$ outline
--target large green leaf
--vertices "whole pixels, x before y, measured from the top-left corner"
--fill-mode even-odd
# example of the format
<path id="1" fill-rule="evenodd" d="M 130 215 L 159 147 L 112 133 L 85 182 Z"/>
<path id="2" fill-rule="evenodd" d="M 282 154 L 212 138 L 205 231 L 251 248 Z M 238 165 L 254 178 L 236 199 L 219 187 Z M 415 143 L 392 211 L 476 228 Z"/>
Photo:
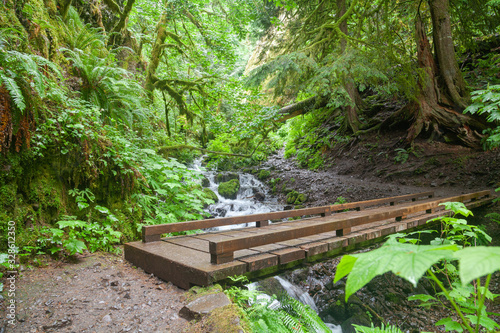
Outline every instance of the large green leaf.
<path id="1" fill-rule="evenodd" d="M 337 266 L 335 275 L 334 282 L 335 283 L 351 272 L 352 269 L 354 264 L 357 259 L 356 257 L 349 255 L 344 255 L 341 260 L 339 264 Z"/>
<path id="2" fill-rule="evenodd" d="M 431 266 L 441 260 L 447 258 L 453 258 L 453 252 L 459 249 L 456 245 L 452 244 L 440 245 L 417 245 L 405 243 L 387 243 L 378 249 L 369 252 L 357 254 L 350 256 L 358 259 L 354 260 L 348 257 L 339 267 L 335 281 L 349 273 L 346 284 L 346 299 L 369 282 L 375 277 L 390 271 L 399 276 L 405 279 L 416 286 L 418 281 Z"/>
<path id="3" fill-rule="evenodd" d="M 83 241 L 82 241 L 75 239 L 71 239 L 69 240 L 64 242 L 64 246 L 68 251 L 71 255 L 74 255 L 76 253 L 81 253 L 87 248 Z"/>
<path id="4" fill-rule="evenodd" d="M 468 247 L 456 252 L 453 256 L 459 260 L 459 273 L 462 284 L 466 284 L 473 280 L 485 275 L 492 273 L 500 269 L 500 247 L 488 247 L 481 246 L 477 247 Z"/>

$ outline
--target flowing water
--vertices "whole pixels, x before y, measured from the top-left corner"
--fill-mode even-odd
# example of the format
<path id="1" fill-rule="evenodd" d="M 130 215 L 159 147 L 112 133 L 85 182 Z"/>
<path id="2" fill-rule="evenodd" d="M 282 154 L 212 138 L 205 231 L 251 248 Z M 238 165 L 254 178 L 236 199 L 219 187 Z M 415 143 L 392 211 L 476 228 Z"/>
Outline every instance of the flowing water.
<path id="1" fill-rule="evenodd" d="M 240 187 L 236 199 L 227 199 L 218 194 L 218 188 L 219 184 L 216 181 L 216 171 L 205 170 L 201 165 L 203 157 L 197 159 L 193 162 L 192 169 L 198 171 L 208 179 L 209 183 L 209 188 L 217 195 L 219 202 L 208 206 L 207 211 L 214 217 L 228 217 L 277 211 L 282 210 L 284 206 L 278 203 L 277 198 L 271 195 L 268 187 L 251 174 L 243 173 L 239 173 Z M 279 276 L 273 277 L 290 296 L 309 306 L 317 312 L 319 311 L 313 299 L 308 292 L 301 289 L 287 280 Z M 249 226 L 255 226 L 255 222 L 237 225 L 223 226 L 216 228 L 219 230 L 224 230 L 244 227 Z M 329 323 L 324 323 L 335 333 L 342 333 L 340 326 Z M 272 300 L 270 296 L 266 294 L 260 294 L 256 301 L 267 301 Z M 252 283 L 247 286 L 251 291 L 259 288 L 259 283 Z M 275 299 L 269 306 L 271 308 L 277 308 L 281 304 Z M 257 192 L 265 196 L 263 201 L 257 200 L 256 196 Z"/>
<path id="2" fill-rule="evenodd" d="M 193 163 L 192 169 L 196 170 L 203 174 L 209 181 L 209 188 L 217 195 L 219 202 L 208 206 L 207 211 L 214 217 L 229 217 L 278 211 L 283 209 L 283 205 L 279 204 L 277 198 L 271 195 L 268 187 L 251 174 L 243 173 L 239 173 L 240 188 L 236 199 L 228 199 L 221 196 L 218 192 L 219 185 L 216 181 L 216 172 L 207 170 L 201 167 L 202 158 L 198 158 Z M 217 230 L 222 230 L 238 228 L 246 226 L 255 226 L 255 222 L 241 225 L 220 226 Z M 257 200 L 256 193 L 265 197 L 263 201 Z"/>

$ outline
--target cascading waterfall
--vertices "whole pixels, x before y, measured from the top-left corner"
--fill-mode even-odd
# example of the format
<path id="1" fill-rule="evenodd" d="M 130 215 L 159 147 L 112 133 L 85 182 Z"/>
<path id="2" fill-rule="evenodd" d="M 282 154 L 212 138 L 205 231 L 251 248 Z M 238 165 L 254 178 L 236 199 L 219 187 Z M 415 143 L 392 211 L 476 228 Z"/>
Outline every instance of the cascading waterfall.
<path id="1" fill-rule="evenodd" d="M 209 182 L 209 188 L 217 195 L 219 202 L 208 206 L 207 211 L 214 217 L 229 217 L 278 211 L 283 209 L 283 205 L 280 205 L 276 197 L 270 195 L 268 187 L 252 175 L 245 173 L 239 173 L 240 187 L 236 199 L 227 199 L 218 194 L 218 188 L 219 184 L 215 181 L 216 176 L 216 172 L 206 170 L 201 167 L 202 158 L 198 158 L 193 163 L 192 169 L 196 170 L 205 176 Z M 255 223 L 240 225 L 235 225 L 218 227 L 217 230 L 224 230 L 238 228 L 245 226 L 254 226 Z M 265 199 L 261 202 L 255 198 L 256 193 L 262 194 Z"/>

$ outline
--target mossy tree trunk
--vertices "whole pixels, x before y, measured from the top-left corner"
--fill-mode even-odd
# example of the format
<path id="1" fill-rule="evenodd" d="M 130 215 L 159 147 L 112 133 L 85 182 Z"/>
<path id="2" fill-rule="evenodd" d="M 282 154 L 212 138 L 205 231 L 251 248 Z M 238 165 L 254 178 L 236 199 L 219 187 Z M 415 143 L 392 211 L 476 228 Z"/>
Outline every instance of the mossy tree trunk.
<path id="1" fill-rule="evenodd" d="M 391 116 L 383 125 L 391 127 L 405 120 L 411 124 L 407 136 L 407 142 L 412 143 L 423 131 L 430 132 L 431 138 L 442 136 L 446 136 L 448 141 L 453 141 L 472 148 L 480 148 L 480 141 L 481 137 L 477 130 L 481 130 L 485 128 L 483 123 L 461 112 L 465 104 L 465 87 L 464 82 L 455 60 L 455 66 L 451 62 L 451 56 L 454 60 L 455 53 L 452 49 L 452 54 L 444 55 L 447 59 L 440 61 L 436 61 L 432 53 L 430 44 L 427 38 L 425 27 L 420 15 L 418 14 L 415 27 L 415 36 L 417 44 L 417 52 L 418 68 L 422 70 L 418 84 L 418 92 L 415 100 Z M 438 48 L 443 48 L 449 52 L 448 48 L 453 45 L 450 29 L 435 28 L 434 38 L 442 39 L 440 43 L 435 42 L 436 54 L 446 52 L 442 50 L 437 51 Z M 464 93 L 462 97 L 449 98 L 448 94 L 457 96 L 458 92 Z M 450 92 L 448 84 L 451 84 L 455 92 Z M 443 39 L 449 39 L 449 43 L 443 43 Z M 448 0 L 439 0 L 441 5 Z M 448 82 L 446 85 L 440 84 L 441 81 Z M 442 20 L 437 20 L 439 24 L 443 24 Z"/>
<path id="2" fill-rule="evenodd" d="M 360 122 L 358 112 L 359 114 L 359 109 L 358 105 L 361 100 L 358 90 L 353 80 L 349 75 L 345 75 L 343 79 L 343 84 L 344 88 L 348 94 L 351 101 L 351 105 L 345 106 L 343 109 L 345 116 L 345 128 L 354 133 L 356 133 L 359 129 Z M 337 0 L 337 17 L 342 18 L 346 13 L 346 0 Z M 340 30 L 346 37 L 348 34 L 348 29 L 347 20 L 343 20 L 339 25 Z M 345 38 L 341 36 L 340 43 L 340 49 L 342 54 L 346 53 L 347 46 L 347 42 Z"/>
<path id="3" fill-rule="evenodd" d="M 146 80 L 145 87 L 151 99 L 152 98 L 152 94 L 155 88 L 154 84 L 155 84 L 157 80 L 156 75 L 156 71 L 159 65 L 160 59 L 165 41 L 168 35 L 166 28 L 166 24 L 168 21 L 168 15 L 167 11 L 164 11 L 156 27 L 155 35 L 156 35 L 152 49 L 151 54 L 150 61 L 146 70 Z"/>

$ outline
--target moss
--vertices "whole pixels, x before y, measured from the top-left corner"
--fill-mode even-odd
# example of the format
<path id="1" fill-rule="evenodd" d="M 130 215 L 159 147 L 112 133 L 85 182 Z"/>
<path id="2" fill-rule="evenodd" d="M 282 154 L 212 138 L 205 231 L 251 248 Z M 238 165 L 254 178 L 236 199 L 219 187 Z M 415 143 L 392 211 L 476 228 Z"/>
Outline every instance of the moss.
<path id="1" fill-rule="evenodd" d="M 218 193 L 222 196 L 226 198 L 232 199 L 236 199 L 238 191 L 240 187 L 240 184 L 238 179 L 232 179 L 228 181 L 220 183 L 218 190 Z"/>
<path id="2" fill-rule="evenodd" d="M 305 194 L 297 192 L 298 191 L 292 190 L 287 195 L 286 200 L 287 204 L 301 205 L 302 204 L 306 201 L 307 201 L 307 197 Z"/>
<path id="3" fill-rule="evenodd" d="M 258 174 L 257 178 L 262 181 L 268 179 L 270 175 L 270 171 L 268 170 L 260 170 Z"/>
<path id="4" fill-rule="evenodd" d="M 203 188 L 203 191 L 206 197 L 207 198 L 213 200 L 216 204 L 219 200 L 215 192 L 208 188 Z M 208 206 L 208 204 L 205 205 Z"/>
<path id="5" fill-rule="evenodd" d="M 227 182 L 231 180 L 235 179 L 239 180 L 239 175 L 235 173 L 221 173 L 216 176 L 216 182 L 219 183 L 223 182 Z"/>
<path id="6" fill-rule="evenodd" d="M 192 321 L 188 330 L 190 332 L 222 332 L 229 333 L 250 332 L 250 325 L 243 311 L 239 307 L 234 304 L 231 304 L 214 310 L 208 315 L 203 317 L 197 321 Z M 215 294 L 222 292 L 223 290 L 219 284 L 207 287 L 193 287 L 185 294 L 186 298 L 186 304 L 204 295 Z"/>

